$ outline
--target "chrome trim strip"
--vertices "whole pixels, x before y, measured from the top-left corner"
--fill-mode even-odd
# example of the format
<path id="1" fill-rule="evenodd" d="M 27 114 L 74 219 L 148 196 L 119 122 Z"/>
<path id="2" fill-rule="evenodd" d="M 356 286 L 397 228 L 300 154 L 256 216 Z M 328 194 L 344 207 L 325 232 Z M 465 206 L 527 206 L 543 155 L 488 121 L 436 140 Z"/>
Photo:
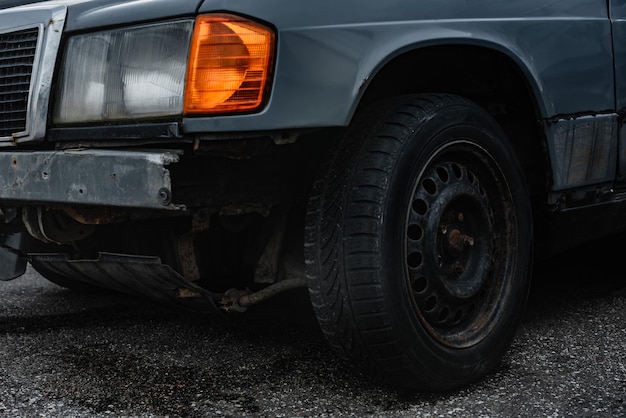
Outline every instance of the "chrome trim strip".
<path id="1" fill-rule="evenodd" d="M 3 34 L 35 27 L 39 28 L 39 34 L 31 78 L 26 119 L 26 131 L 16 133 L 9 137 L 0 137 L 0 147 L 14 146 L 20 143 L 39 140 L 45 136 L 51 87 L 56 61 L 67 13 L 67 7 L 60 5 L 45 5 L 38 4 L 4 10 L 0 14 L 0 27 L 4 27 Z"/>

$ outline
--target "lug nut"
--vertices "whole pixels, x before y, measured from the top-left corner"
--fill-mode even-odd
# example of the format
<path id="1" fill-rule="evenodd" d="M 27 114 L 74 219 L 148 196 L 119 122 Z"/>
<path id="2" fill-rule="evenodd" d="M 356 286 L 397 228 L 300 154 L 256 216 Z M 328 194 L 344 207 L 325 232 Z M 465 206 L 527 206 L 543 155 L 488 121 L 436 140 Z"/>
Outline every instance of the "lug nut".
<path id="1" fill-rule="evenodd" d="M 464 239 L 464 244 L 467 246 L 472 246 L 474 245 L 474 241 L 473 237 L 467 236 L 465 236 Z"/>

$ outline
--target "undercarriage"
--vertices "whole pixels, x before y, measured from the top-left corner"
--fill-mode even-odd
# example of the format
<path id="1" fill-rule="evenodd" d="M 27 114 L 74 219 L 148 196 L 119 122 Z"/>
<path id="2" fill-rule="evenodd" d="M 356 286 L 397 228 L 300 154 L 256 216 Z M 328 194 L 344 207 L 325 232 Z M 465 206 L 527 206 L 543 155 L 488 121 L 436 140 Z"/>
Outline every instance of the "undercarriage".
<path id="1" fill-rule="evenodd" d="M 27 261 L 46 278 L 65 287 L 79 289 L 94 287 L 147 296 L 199 311 L 242 310 L 285 290 L 306 286 L 302 248 L 307 185 L 314 170 L 314 154 L 305 143 L 278 145 L 268 138 L 252 141 L 223 141 L 219 144 L 203 147 L 154 150 L 64 149 L 51 151 L 0 153 L 0 166 L 5 167 L 4 178 L 11 175 L 11 187 L 2 190 L 2 232 L 5 236 L 2 254 L 4 280 L 23 274 Z M 28 188 L 28 201 L 23 200 Z"/>

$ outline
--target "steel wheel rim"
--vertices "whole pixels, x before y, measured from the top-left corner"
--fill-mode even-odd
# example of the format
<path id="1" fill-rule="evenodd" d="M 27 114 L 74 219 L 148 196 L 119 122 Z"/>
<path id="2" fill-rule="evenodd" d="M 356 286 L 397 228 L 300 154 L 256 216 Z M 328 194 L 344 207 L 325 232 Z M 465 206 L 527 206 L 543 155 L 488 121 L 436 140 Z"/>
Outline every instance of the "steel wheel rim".
<path id="1" fill-rule="evenodd" d="M 515 225 L 511 194 L 501 171 L 492 156 L 482 148 L 468 141 L 458 141 L 441 148 L 435 153 L 414 183 L 408 206 L 405 227 L 405 269 L 409 291 L 417 317 L 427 331 L 440 343 L 453 348 L 464 348 L 474 345 L 484 339 L 490 332 L 501 313 L 501 300 L 507 289 L 506 279 L 511 271 L 510 255 L 515 251 Z"/>

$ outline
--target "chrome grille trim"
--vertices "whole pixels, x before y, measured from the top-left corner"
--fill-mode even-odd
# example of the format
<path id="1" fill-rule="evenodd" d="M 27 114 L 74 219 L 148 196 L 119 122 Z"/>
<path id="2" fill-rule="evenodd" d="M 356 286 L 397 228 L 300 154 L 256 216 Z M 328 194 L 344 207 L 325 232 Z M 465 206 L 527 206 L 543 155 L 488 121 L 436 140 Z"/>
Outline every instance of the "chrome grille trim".
<path id="1" fill-rule="evenodd" d="M 37 44 L 40 33 L 40 27 L 30 28 L 13 32 L 0 34 L 0 137 L 11 137 L 17 133 L 25 132 L 26 128 L 28 101 Z"/>
<path id="2" fill-rule="evenodd" d="M 0 32 L 0 147 L 13 146 L 19 143 L 43 139 L 45 135 L 51 84 L 67 10 L 66 6 L 35 4 L 0 11 L 0 27 L 7 28 Z"/>

